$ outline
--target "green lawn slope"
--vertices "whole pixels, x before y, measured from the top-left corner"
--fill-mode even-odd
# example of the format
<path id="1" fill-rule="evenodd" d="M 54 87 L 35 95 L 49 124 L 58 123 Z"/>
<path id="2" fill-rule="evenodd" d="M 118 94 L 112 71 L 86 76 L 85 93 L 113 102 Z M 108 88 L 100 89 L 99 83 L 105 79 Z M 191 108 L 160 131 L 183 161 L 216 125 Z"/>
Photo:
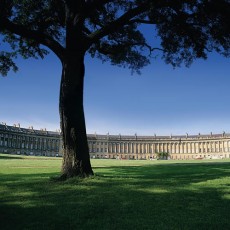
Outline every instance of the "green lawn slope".
<path id="1" fill-rule="evenodd" d="M 102 160 L 96 159 L 92 160 L 95 176 L 87 179 L 71 179 L 65 182 L 55 182 L 49 178 L 59 175 L 61 166 L 61 158 L 29 157 L 0 154 L 0 229 L 48 229 L 107 230 L 118 230 L 123 229 L 127 230 L 164 229 L 209 229 L 217 229 L 224 230 L 230 229 L 229 215 L 230 211 L 230 160 L 176 161 L 152 161 Z"/>

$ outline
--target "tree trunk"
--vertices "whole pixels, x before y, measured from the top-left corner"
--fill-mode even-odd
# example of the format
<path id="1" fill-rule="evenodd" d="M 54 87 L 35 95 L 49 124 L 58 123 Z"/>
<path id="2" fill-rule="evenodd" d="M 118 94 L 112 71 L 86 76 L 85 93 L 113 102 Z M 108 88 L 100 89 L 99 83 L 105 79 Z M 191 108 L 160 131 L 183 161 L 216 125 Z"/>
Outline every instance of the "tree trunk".
<path id="1" fill-rule="evenodd" d="M 87 139 L 85 120 L 84 114 L 83 103 L 84 72 L 84 55 L 75 54 L 77 55 L 71 55 L 67 57 L 63 63 L 63 67 L 61 83 L 60 90 L 60 101 L 59 108 L 61 124 L 61 128 L 63 140 L 63 151 L 64 151 L 62 167 L 62 178 L 65 179 L 76 176 L 83 177 L 87 177 L 93 174 L 92 168 L 90 162 L 89 151 Z"/>

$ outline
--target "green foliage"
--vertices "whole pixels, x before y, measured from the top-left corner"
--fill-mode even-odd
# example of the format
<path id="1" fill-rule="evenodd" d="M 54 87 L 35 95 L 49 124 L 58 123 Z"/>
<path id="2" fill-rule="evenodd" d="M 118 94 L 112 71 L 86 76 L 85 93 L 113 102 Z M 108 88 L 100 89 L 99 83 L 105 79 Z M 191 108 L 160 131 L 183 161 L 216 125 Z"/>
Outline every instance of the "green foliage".
<path id="1" fill-rule="evenodd" d="M 15 53 L 3 52 L 5 51 L 0 51 L 0 74 L 2 74 L 4 76 L 8 75 L 6 74 L 10 71 L 11 67 L 13 71 L 16 72 L 18 69 L 16 65 L 13 60 L 14 54 Z"/>
<path id="2" fill-rule="evenodd" d="M 1 200 L 0 209 L 1 217 L 0 228 L 5 230 L 18 229 L 26 229 L 30 230 L 37 229 L 76 229 L 85 230 L 92 229 L 97 230 L 133 229 L 137 230 L 150 229 L 172 230 L 177 229 L 195 229 L 199 230 L 208 229 L 230 229 L 229 215 L 230 209 L 230 189 L 229 185 L 230 175 L 230 160 L 202 161 L 129 161 L 105 160 L 91 160 L 96 176 L 86 179 L 72 178 L 65 182 L 50 182 L 50 177 L 58 175 L 61 164 L 61 159 L 57 158 L 33 157 L 25 157 L 0 154 L 0 190 Z"/>
<path id="3" fill-rule="evenodd" d="M 2 42 L 1 46 L 4 47 L 2 43 L 7 43 L 7 58 L 0 60 L 1 65 L 6 68 L 1 68 L 0 71 L 1 75 L 6 75 L 8 71 L 12 68 L 13 71 L 17 71 L 17 67 L 14 61 L 17 57 L 19 55 L 26 59 L 31 57 L 36 58 L 42 58 L 49 53 L 46 47 L 42 47 L 42 43 L 38 37 L 31 38 L 24 30 L 43 35 L 59 40 L 59 43 L 63 39 L 61 27 L 56 15 L 60 11 L 59 7 L 64 6 L 60 4 L 56 6 L 54 5 L 54 1 L 25 1 L 27 0 L 21 1 L 15 0 L 11 1 L 3 0 L 0 3 L 0 34 L 2 38 Z M 6 28 L 7 20 L 8 20 L 14 25 L 20 26 L 16 30 L 12 28 Z M 12 52 L 10 54 L 8 46 L 10 47 Z"/>
<path id="4" fill-rule="evenodd" d="M 158 152 L 160 153 L 156 153 L 157 155 L 158 160 L 159 159 L 166 160 L 170 157 L 170 153 L 166 152 Z"/>
<path id="5" fill-rule="evenodd" d="M 44 50 L 44 46 L 51 50 L 63 61 L 65 57 L 65 49 L 75 50 L 73 43 L 68 44 L 69 37 L 73 36 L 76 44 L 83 49 L 83 53 L 88 52 L 94 57 L 100 58 L 103 61 L 110 61 L 111 64 L 129 68 L 132 71 L 138 72 L 144 66 L 148 65 L 153 54 L 160 51 L 165 62 L 174 66 L 179 66 L 183 63 L 188 66 L 197 58 L 201 58 L 206 59 L 209 52 L 215 51 L 229 58 L 230 50 L 230 30 L 229 25 L 230 5 L 229 0 L 209 0 L 203 1 L 197 0 L 157 1 L 146 0 L 142 1 L 138 0 L 118 0 L 114 1 L 106 0 L 75 1 L 71 0 L 25 0 L 21 1 L 17 0 L 0 0 L 0 33 L 3 38 L 3 42 L 7 43 L 11 46 L 12 54 L 7 50 L 8 54 L 0 59 L 4 69 L 0 71 L 5 75 L 10 68 L 17 69 L 13 60 L 17 54 L 25 58 L 34 57 L 43 57 L 47 54 L 47 50 Z M 141 29 L 141 24 L 149 24 L 151 30 L 155 31 L 157 38 L 161 43 L 159 47 L 154 47 L 154 41 L 147 41 Z"/>
<path id="6" fill-rule="evenodd" d="M 158 10 L 153 12 L 154 13 L 150 15 L 158 21 L 157 25 L 158 33 L 162 40 L 161 46 L 168 52 L 164 52 L 163 58 L 165 59 L 166 63 L 170 63 L 174 66 L 177 66 L 184 61 L 186 65 L 190 65 L 194 59 L 199 58 L 206 59 L 208 52 L 215 51 L 229 58 L 230 44 L 230 27 L 227 19 L 230 12 L 230 2 L 225 0 L 215 1 L 192 1 L 174 1 L 170 3 L 162 9 L 160 9 L 160 15 Z"/>

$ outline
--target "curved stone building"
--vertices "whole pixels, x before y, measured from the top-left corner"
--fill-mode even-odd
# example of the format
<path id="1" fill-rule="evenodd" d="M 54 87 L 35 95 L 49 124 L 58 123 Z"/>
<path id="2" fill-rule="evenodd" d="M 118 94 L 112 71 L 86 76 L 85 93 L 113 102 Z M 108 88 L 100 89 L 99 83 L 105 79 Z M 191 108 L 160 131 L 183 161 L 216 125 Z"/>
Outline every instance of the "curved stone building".
<path id="1" fill-rule="evenodd" d="M 183 160 L 192 159 L 213 159 L 230 158 L 230 134 L 223 133 L 221 134 L 214 134 L 210 133 L 209 135 L 198 135 L 168 136 L 139 136 L 135 135 L 131 136 L 125 135 L 105 135 L 89 134 L 88 139 L 89 149 L 91 158 L 127 159 L 156 159 L 158 153 L 165 152 L 169 154 L 171 159 Z M 0 124 L 0 152 L 31 155 L 54 156 L 62 156 L 62 144 L 59 132 L 55 132 L 43 130 L 35 130 L 31 127 L 27 129 L 19 127 L 20 125 L 9 126 L 5 124 Z"/>
<path id="2" fill-rule="evenodd" d="M 46 131 L 46 129 L 42 130 L 34 130 L 32 126 L 28 129 L 24 128 L 21 128 L 19 124 L 18 125 L 10 126 L 2 123 L 0 126 L 0 152 L 5 153 L 19 154 L 28 155 L 54 156 L 61 156 L 62 154 L 61 148 L 60 133 L 58 132 Z"/>
<path id="3" fill-rule="evenodd" d="M 88 135 L 88 140 L 90 152 L 91 157 L 96 158 L 106 158 L 129 159 L 156 159 L 157 153 L 164 152 L 169 153 L 171 159 L 183 160 L 190 159 L 197 159 L 230 158 L 230 134 L 211 134 L 209 135 L 195 135 L 173 136 L 138 136 L 136 135 L 132 136 L 110 135 Z"/>

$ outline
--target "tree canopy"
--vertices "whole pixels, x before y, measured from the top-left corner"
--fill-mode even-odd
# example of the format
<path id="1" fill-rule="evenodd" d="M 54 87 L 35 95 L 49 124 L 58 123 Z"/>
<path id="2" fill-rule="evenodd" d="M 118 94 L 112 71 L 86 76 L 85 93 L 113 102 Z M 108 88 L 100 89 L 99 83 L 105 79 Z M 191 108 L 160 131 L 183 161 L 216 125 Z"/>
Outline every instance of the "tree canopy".
<path id="1" fill-rule="evenodd" d="M 3 38 L 2 42 L 10 44 L 11 51 L 7 50 L 1 50 L 0 54 L 1 74 L 5 76 L 10 69 L 16 71 L 17 67 L 14 59 L 20 54 L 23 58 L 38 57 L 43 58 L 48 52 L 47 47 L 51 50 L 63 61 L 65 54 L 65 48 L 68 48 L 66 42 L 68 35 L 72 30 L 77 31 L 76 40 L 80 41 L 84 41 L 84 50 L 90 53 L 91 57 L 96 57 L 115 65 L 127 67 L 133 71 L 137 71 L 144 66 L 150 63 L 151 55 L 156 49 L 162 51 L 162 57 L 166 63 L 170 63 L 174 66 L 178 66 L 182 63 L 189 66 L 195 58 L 201 58 L 206 59 L 209 52 L 215 51 L 229 58 L 230 36 L 230 28 L 229 24 L 230 6 L 229 0 L 188 0 L 184 1 L 180 0 L 172 1 L 168 0 L 164 1 L 156 0 L 133 0 L 129 1 L 125 0 L 81 0 L 77 1 L 71 0 L 39 0 L 35 1 L 29 0 L 0 0 L 0 32 Z M 160 47 L 154 47 L 146 40 L 145 36 L 140 29 L 140 24 L 150 24 L 160 40 Z"/>
<path id="2" fill-rule="evenodd" d="M 170 157 L 170 153 L 166 152 L 158 152 L 157 154 L 156 152 L 157 159 L 162 160 L 168 160 Z"/>

